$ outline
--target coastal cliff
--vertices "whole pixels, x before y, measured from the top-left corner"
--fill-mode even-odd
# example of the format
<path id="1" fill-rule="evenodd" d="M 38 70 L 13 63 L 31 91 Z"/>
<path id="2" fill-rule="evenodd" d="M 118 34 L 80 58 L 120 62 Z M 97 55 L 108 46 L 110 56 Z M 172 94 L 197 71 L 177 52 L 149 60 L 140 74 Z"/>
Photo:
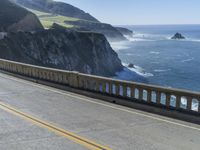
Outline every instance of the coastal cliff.
<path id="1" fill-rule="evenodd" d="M 34 14 L 23 8 L 8 0 L 2 0 L 0 7 L 0 22 L 1 20 L 0 29 L 0 58 L 46 67 L 50 67 L 72 71 L 77 71 L 83 73 L 91 74 L 110 77 L 115 75 L 119 71 L 123 70 L 123 67 L 119 58 L 117 54 L 111 47 L 107 40 L 103 34 L 95 33 L 90 31 L 88 32 L 82 32 L 65 28 L 62 26 L 54 24 L 53 28 L 46 30 L 44 30 L 38 19 Z"/>
<path id="2" fill-rule="evenodd" d="M 78 32 L 69 30 L 55 29 L 46 30 L 40 31 L 34 33 L 26 32 L 10 33 L 1 40 L 0 41 L 0 57 L 4 59 L 12 60 L 31 64 L 57 68 L 62 69 L 73 71 L 78 71 L 84 73 L 105 76 L 114 76 L 116 72 L 121 71 L 123 68 L 117 54 L 113 51 L 105 37 L 101 34 L 94 33 L 88 32 Z"/>

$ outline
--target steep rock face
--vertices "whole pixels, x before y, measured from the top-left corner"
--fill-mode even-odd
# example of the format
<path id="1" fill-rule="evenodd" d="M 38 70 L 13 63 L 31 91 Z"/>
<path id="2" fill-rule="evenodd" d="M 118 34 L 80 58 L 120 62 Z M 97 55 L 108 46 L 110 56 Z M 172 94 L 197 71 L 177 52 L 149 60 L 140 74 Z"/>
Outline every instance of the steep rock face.
<path id="1" fill-rule="evenodd" d="M 57 2 L 52 0 L 15 0 L 16 2 L 17 3 L 25 7 L 36 10 L 47 12 L 49 13 L 61 15 L 71 17 L 82 19 L 88 20 L 96 22 L 100 22 L 98 20 L 89 14 L 84 12 L 84 11 L 79 9 L 79 8 L 72 6 L 72 5 L 61 2 Z"/>
<path id="2" fill-rule="evenodd" d="M 122 70 L 123 68 L 117 54 L 113 51 L 106 39 L 102 34 L 90 33 L 83 32 L 69 31 L 61 29 L 51 29 L 33 33 L 26 32 L 10 33 L 7 36 L 0 40 L 0 57 L 6 59 L 27 63 L 63 69 L 77 71 L 90 74 L 106 76 L 113 76 L 118 71 Z"/>
<path id="3" fill-rule="evenodd" d="M 120 27 L 115 27 L 119 32 L 126 36 L 133 37 L 133 31 L 130 30 L 126 28 Z"/>
<path id="4" fill-rule="evenodd" d="M 127 40 L 118 30 L 109 24 L 101 23 L 92 22 L 81 20 L 77 21 L 65 21 L 66 24 L 69 24 L 75 26 L 75 29 L 81 31 L 90 31 L 98 33 L 104 34 L 109 41 L 118 41 Z"/>
<path id="5" fill-rule="evenodd" d="M 32 31 L 39 30 L 43 29 L 43 28 L 38 18 L 33 14 L 29 12 L 25 9 L 20 7 L 8 0 L 1 0 L 0 5 L 0 32 L 6 31 L 4 32 L 11 31 Z"/>

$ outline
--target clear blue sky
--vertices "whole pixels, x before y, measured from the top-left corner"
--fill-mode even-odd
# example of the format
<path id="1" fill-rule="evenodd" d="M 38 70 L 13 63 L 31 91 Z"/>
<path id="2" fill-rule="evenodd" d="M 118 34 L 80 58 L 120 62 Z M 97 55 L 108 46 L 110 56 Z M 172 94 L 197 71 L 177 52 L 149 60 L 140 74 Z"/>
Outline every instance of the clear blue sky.
<path id="1" fill-rule="evenodd" d="M 127 25 L 156 24 L 200 24 L 200 0 L 56 0 L 59 1 L 63 1 L 78 7 L 85 11 L 89 13 L 98 19 L 103 22 L 110 23 L 116 25 Z"/>

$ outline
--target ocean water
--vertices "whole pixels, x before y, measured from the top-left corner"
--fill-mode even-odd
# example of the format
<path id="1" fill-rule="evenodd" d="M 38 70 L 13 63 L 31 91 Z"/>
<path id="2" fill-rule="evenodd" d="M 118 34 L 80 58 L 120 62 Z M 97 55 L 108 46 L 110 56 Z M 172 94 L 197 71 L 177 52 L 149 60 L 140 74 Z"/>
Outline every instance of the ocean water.
<path id="1" fill-rule="evenodd" d="M 200 25 L 157 25 L 155 26 L 124 26 L 127 28 L 131 29 L 134 33 L 133 37 L 126 42 L 121 42 L 111 43 L 112 47 L 118 54 L 123 63 L 126 68 L 129 63 L 133 63 L 135 66 L 135 68 L 129 68 L 119 73 L 117 78 L 134 81 L 143 82 L 151 84 L 190 90 L 196 91 L 200 91 Z M 181 32 L 180 33 L 187 38 L 184 40 L 173 40 L 169 39 L 177 32 Z"/>

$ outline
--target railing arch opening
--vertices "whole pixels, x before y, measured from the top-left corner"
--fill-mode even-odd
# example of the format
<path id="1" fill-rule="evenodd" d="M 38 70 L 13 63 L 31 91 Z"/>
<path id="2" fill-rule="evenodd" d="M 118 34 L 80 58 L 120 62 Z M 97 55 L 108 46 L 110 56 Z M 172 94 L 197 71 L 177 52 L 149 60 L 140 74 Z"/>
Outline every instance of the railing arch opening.
<path id="1" fill-rule="evenodd" d="M 156 103 L 157 97 L 157 95 L 155 91 L 152 91 L 151 94 L 151 102 Z"/>
<path id="2" fill-rule="evenodd" d="M 121 85 L 119 87 L 119 95 L 122 96 L 123 96 L 124 87 Z"/>
<path id="3" fill-rule="evenodd" d="M 147 90 L 143 90 L 143 100 L 146 101 L 147 101 L 148 95 L 148 91 Z"/>
<path id="4" fill-rule="evenodd" d="M 134 93 L 135 96 L 134 97 L 135 99 L 139 99 L 139 90 L 140 89 L 136 88 L 134 90 L 135 95 Z"/>
<path id="5" fill-rule="evenodd" d="M 127 97 L 131 98 L 131 88 L 129 87 L 126 88 L 127 92 Z"/>
<path id="6" fill-rule="evenodd" d="M 193 98 L 192 100 L 192 104 L 191 108 L 192 106 L 191 110 L 194 111 L 198 112 L 199 104 L 200 106 L 198 99 Z"/>
<path id="7" fill-rule="evenodd" d="M 109 88 L 110 86 L 108 82 L 106 82 L 105 86 L 106 90 L 105 88 L 106 91 L 104 92 L 109 93 Z"/>
<path id="8" fill-rule="evenodd" d="M 99 85 L 99 91 L 102 92 L 103 92 L 103 86 L 101 82 Z"/>
<path id="9" fill-rule="evenodd" d="M 116 84 L 112 84 L 112 94 L 115 95 L 116 95 L 116 90 L 117 92 L 116 88 Z"/>
<path id="10" fill-rule="evenodd" d="M 170 98 L 170 106 L 172 107 L 176 107 L 176 105 L 177 97 L 175 95 L 171 95 Z"/>
<path id="11" fill-rule="evenodd" d="M 180 104 L 180 108 L 187 109 L 188 100 L 187 97 L 183 96 L 181 98 Z"/>
<path id="12" fill-rule="evenodd" d="M 160 104 L 165 105 L 166 105 L 166 102 L 167 98 L 165 93 L 161 93 L 161 99 Z"/>

